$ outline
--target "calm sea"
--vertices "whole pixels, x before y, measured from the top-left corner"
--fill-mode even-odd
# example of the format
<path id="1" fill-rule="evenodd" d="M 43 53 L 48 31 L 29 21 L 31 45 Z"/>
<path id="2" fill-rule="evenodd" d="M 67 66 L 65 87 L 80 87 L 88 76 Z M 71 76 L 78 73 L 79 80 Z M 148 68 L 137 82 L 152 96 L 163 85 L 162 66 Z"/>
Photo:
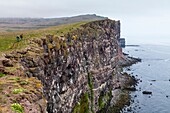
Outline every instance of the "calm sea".
<path id="1" fill-rule="evenodd" d="M 133 74 L 136 78 L 140 79 L 140 81 L 137 87 L 137 91 L 131 93 L 132 99 L 131 106 L 124 108 L 126 109 L 122 112 L 125 113 L 170 113 L 170 46 L 158 45 L 141 45 L 138 47 L 126 47 L 123 51 L 131 56 L 136 57 L 142 58 L 142 62 L 134 65 L 130 67 L 131 70 L 129 71 L 125 69 L 128 73 L 133 73 Z M 153 95 L 146 95 L 142 94 L 142 91 L 151 91 Z"/>

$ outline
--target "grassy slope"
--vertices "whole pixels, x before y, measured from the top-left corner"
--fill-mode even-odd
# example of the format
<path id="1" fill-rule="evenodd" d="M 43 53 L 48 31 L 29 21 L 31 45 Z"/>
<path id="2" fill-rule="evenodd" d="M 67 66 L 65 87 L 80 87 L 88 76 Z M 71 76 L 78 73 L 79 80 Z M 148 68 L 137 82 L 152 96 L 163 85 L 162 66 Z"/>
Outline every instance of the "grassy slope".
<path id="1" fill-rule="evenodd" d="M 15 32 L 0 33 L 0 57 L 4 51 L 5 52 L 6 52 L 14 50 L 23 48 L 27 46 L 28 44 L 28 40 L 33 38 L 37 38 L 46 37 L 44 36 L 48 34 L 52 34 L 58 36 L 59 36 L 63 34 L 73 30 L 77 28 L 86 23 L 88 22 L 81 22 L 77 23 L 69 24 L 53 27 L 43 29 L 35 30 L 30 30 Z M 24 40 L 20 41 L 21 42 L 16 42 L 16 36 L 22 34 L 24 35 Z"/>
<path id="2" fill-rule="evenodd" d="M 104 17 L 93 14 L 87 14 L 85 15 L 81 15 L 70 17 L 53 18 L 0 18 L 0 31 L 7 32 L 11 32 L 25 30 L 37 29 L 46 28 L 52 26 L 59 26 L 59 25 L 75 23 L 84 21 L 101 20 L 105 19 L 108 17 Z"/>

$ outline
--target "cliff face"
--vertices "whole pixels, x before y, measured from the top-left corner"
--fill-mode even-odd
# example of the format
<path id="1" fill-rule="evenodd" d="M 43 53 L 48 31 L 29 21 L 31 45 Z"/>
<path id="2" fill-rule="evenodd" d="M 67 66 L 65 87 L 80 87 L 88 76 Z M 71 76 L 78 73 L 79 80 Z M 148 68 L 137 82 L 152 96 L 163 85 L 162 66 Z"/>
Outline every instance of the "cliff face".
<path id="1" fill-rule="evenodd" d="M 47 101 L 47 111 L 50 113 L 55 113 L 59 112 L 68 113 L 72 112 L 77 113 L 81 113 L 89 111 L 94 112 L 101 112 L 104 110 L 110 110 L 112 106 L 116 104 L 116 100 L 118 100 L 120 90 L 127 82 L 126 80 L 131 79 L 127 76 L 121 75 L 119 66 L 127 63 L 127 59 L 123 56 L 121 49 L 118 44 L 118 40 L 120 37 L 120 22 L 107 19 L 105 20 L 95 21 L 86 24 L 77 29 L 76 29 L 69 33 L 59 37 L 49 35 L 45 38 L 33 40 L 30 43 L 30 48 L 14 54 L 21 55 L 20 60 L 20 64 L 22 68 L 22 75 L 29 77 L 36 77 L 42 82 L 43 86 L 43 92 L 45 97 Z M 6 57 L 10 58 L 10 55 L 6 56 Z"/>
<path id="2" fill-rule="evenodd" d="M 63 50 L 55 51 L 57 50 L 51 50 L 50 53 L 53 58 L 49 59 L 49 55 L 45 57 L 46 64 L 43 62 L 38 65 L 43 65 L 42 70 L 43 75 L 38 75 L 43 82 L 44 84 L 44 92 L 47 98 L 48 102 L 48 106 L 47 111 L 50 112 L 72 112 L 73 108 L 78 102 L 81 104 L 86 104 L 84 105 L 86 108 L 89 103 L 89 106 L 97 107 L 96 102 L 98 105 L 98 99 L 101 92 L 103 89 L 103 92 L 107 93 L 107 91 L 110 91 L 107 85 L 111 85 L 112 81 L 109 78 L 113 76 L 113 70 L 112 70 L 115 65 L 114 58 L 117 55 L 119 47 L 117 41 L 120 36 L 120 23 L 115 21 L 106 20 L 102 21 L 94 22 L 84 25 L 82 29 L 78 29 L 73 32 L 70 36 L 65 36 L 68 38 L 74 36 L 78 39 L 71 40 L 73 44 L 70 46 L 69 43 L 67 44 L 69 47 L 63 48 Z M 81 98 L 87 98 L 82 96 L 88 94 L 88 99 L 86 99 L 87 102 L 80 103 Z M 69 53 L 63 53 L 67 51 Z M 83 109 L 86 110 L 87 108 Z"/>

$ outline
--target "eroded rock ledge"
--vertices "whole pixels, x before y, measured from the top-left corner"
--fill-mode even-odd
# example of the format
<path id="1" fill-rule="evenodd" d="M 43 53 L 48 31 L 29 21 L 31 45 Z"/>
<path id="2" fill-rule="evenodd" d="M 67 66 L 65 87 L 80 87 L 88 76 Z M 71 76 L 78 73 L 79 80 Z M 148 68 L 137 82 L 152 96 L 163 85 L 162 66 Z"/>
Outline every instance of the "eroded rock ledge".
<path id="1" fill-rule="evenodd" d="M 19 61 L 19 66 L 20 66 L 18 75 L 29 77 L 35 77 L 39 79 L 43 85 L 43 92 L 45 97 L 47 101 L 47 111 L 50 113 L 68 113 L 72 112 L 76 113 L 93 112 L 109 112 L 113 111 L 113 107 L 119 104 L 117 100 L 122 99 L 122 96 L 126 101 L 127 94 L 121 93 L 125 86 L 130 85 L 129 81 L 134 81 L 131 77 L 126 74 L 121 73 L 121 67 L 124 65 L 133 63 L 137 62 L 137 60 L 125 57 L 122 53 L 122 51 L 118 44 L 118 40 L 120 37 L 120 23 L 121 22 L 107 19 L 98 21 L 90 22 L 71 32 L 59 37 L 49 35 L 45 38 L 38 39 L 30 41 L 30 48 L 26 48 L 25 50 L 16 52 L 6 55 L 6 58 L 13 62 L 15 61 Z"/>

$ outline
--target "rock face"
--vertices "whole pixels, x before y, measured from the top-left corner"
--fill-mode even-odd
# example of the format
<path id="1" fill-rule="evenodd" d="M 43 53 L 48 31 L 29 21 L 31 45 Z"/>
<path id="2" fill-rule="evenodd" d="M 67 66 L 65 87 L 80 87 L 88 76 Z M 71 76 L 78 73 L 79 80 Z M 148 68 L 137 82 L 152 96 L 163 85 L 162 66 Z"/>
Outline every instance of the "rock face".
<path id="1" fill-rule="evenodd" d="M 123 76 L 120 72 L 120 66 L 130 62 L 122 53 L 122 51 L 118 44 L 118 40 L 120 37 L 120 22 L 107 19 L 106 20 L 94 21 L 81 26 L 80 28 L 76 29 L 69 33 L 59 37 L 56 37 L 52 35 L 49 35 L 45 38 L 33 40 L 30 43 L 31 47 L 22 52 L 17 52 L 18 58 L 20 58 L 20 62 L 24 75 L 30 77 L 36 77 L 42 82 L 43 86 L 43 92 L 45 97 L 47 101 L 47 112 L 52 113 L 68 113 L 72 112 L 77 113 L 81 113 L 89 111 L 94 112 L 101 112 L 104 110 L 109 110 L 110 106 L 114 105 L 116 103 L 115 101 L 118 97 L 118 93 L 120 90 L 127 82 L 130 78 L 127 76 Z M 8 55 L 9 60 L 11 55 Z M 22 53 L 26 55 L 20 54 Z"/>

